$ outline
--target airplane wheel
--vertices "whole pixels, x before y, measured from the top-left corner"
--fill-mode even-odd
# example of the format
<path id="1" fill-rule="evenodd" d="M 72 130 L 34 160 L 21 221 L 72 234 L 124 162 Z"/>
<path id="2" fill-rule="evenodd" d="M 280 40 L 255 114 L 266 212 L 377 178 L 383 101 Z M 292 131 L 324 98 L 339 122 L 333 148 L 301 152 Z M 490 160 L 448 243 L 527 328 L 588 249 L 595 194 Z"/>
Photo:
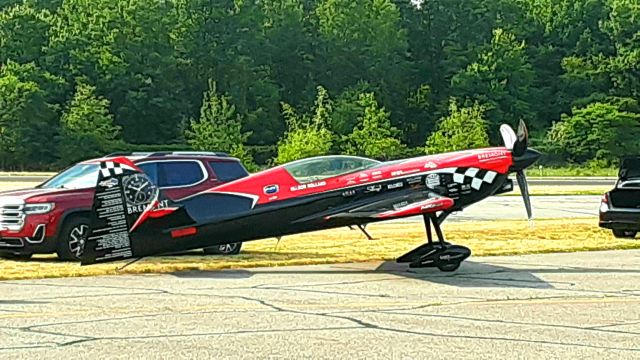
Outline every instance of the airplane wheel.
<path id="1" fill-rule="evenodd" d="M 459 262 L 457 263 L 450 263 L 438 264 L 437 266 L 440 271 L 447 272 L 452 272 L 456 270 L 460 267 L 461 263 Z"/>
<path id="2" fill-rule="evenodd" d="M 614 236 L 617 238 L 635 238 L 637 232 L 633 231 L 619 230 L 614 229 L 613 232 Z"/>
<path id="3" fill-rule="evenodd" d="M 205 254 L 210 255 L 237 255 L 240 251 L 242 246 L 242 242 L 235 242 L 237 243 L 224 244 L 216 246 L 205 248 L 203 250 Z"/>

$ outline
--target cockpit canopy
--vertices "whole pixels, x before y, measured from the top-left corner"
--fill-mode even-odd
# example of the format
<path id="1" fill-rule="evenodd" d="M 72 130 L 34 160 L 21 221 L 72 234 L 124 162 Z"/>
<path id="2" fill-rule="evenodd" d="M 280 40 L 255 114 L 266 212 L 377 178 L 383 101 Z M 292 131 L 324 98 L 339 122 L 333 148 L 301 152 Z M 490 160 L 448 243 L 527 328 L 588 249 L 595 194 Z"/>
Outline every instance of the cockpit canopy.
<path id="1" fill-rule="evenodd" d="M 303 159 L 284 165 L 284 169 L 298 182 L 302 184 L 342 175 L 367 169 L 378 165 L 381 162 L 371 159 L 353 156 L 336 155 L 334 156 L 326 156 Z"/>

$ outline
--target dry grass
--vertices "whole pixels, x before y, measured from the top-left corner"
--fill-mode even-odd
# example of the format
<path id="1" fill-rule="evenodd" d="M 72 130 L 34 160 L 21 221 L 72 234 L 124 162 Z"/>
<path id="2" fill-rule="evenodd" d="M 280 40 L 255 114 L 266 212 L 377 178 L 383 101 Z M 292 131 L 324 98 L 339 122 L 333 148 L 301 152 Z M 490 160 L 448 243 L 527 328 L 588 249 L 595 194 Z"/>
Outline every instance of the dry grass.
<path id="1" fill-rule="evenodd" d="M 146 258 L 119 271 L 124 263 L 95 265 L 82 267 L 77 264 L 60 262 L 51 256 L 37 257 L 31 261 L 16 261 L 0 260 L 0 279 L 23 279 L 120 274 L 172 272 L 194 270 L 214 270 L 232 268 L 376 261 L 394 259 L 424 242 L 423 226 L 419 223 L 408 223 L 395 222 L 371 225 L 367 228 L 378 240 L 369 241 L 358 231 L 344 228 L 285 237 L 276 248 L 277 240 L 271 239 L 246 243 L 241 255 L 232 257 L 205 256 L 198 252 L 182 255 Z M 450 241 L 470 247 L 476 256 L 580 251 L 589 250 L 624 249 L 640 248 L 640 241 L 614 239 L 610 232 L 599 229 L 595 218 L 588 219 L 536 220 L 532 228 L 526 221 L 506 221 L 451 223 L 444 224 Z"/>
<path id="2" fill-rule="evenodd" d="M 5 191 L 23 189 L 33 188 L 41 183 L 42 182 L 34 182 L 14 181 L 0 181 L 0 191 Z"/>
<path id="3" fill-rule="evenodd" d="M 563 195 L 601 195 L 613 188 L 613 185 L 609 186 L 597 185 L 564 185 L 560 186 L 538 185 L 534 185 L 529 187 L 530 194 L 534 196 L 545 196 L 552 195 L 556 196 Z M 520 196 L 519 189 L 516 184 L 514 191 L 505 194 L 505 196 Z"/>

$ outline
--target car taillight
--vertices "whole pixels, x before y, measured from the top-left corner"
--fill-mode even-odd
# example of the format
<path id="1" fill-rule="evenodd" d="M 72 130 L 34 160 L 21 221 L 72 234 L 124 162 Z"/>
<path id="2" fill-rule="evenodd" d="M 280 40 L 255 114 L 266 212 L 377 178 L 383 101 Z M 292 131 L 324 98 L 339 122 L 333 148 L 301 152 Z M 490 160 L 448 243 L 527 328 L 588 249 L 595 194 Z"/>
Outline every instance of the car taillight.
<path id="1" fill-rule="evenodd" d="M 608 194 L 605 193 L 601 198 L 600 211 L 602 213 L 608 212 L 609 208 L 609 203 Z"/>

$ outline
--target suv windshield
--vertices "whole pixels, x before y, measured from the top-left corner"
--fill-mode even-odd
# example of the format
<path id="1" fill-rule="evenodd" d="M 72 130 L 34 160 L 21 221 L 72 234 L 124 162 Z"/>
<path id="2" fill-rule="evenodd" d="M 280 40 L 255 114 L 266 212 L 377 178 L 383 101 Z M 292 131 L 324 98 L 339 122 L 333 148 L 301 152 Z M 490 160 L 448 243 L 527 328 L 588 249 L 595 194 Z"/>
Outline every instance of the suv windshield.
<path id="1" fill-rule="evenodd" d="M 74 189 L 95 187 L 97 182 L 99 165 L 97 164 L 84 164 L 77 164 L 65 170 L 43 184 L 39 187 L 46 188 L 65 188 Z"/>

